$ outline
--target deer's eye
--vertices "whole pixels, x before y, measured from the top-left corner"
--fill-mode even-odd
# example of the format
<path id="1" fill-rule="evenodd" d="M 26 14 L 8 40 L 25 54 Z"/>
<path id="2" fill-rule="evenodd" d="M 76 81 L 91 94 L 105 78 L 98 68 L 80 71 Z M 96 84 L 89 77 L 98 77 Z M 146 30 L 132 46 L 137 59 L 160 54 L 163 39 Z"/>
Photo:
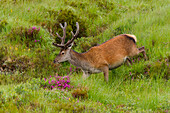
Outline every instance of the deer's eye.
<path id="1" fill-rule="evenodd" d="M 64 55 L 64 52 L 61 52 L 62 55 Z"/>

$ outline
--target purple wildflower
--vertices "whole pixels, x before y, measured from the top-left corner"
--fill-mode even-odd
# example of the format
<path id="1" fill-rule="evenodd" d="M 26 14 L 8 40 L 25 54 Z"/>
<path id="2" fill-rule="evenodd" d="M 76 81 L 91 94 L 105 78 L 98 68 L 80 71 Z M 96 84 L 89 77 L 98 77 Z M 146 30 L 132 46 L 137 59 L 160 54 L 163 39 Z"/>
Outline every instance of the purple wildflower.
<path id="1" fill-rule="evenodd" d="M 72 67 L 70 67 L 70 73 L 72 71 Z"/>
<path id="2" fill-rule="evenodd" d="M 55 86 L 51 86 L 52 90 L 54 87 Z"/>
<path id="3" fill-rule="evenodd" d="M 40 41 L 39 39 L 38 42 Z"/>
<path id="4" fill-rule="evenodd" d="M 37 40 L 34 41 L 37 42 Z"/>
<path id="5" fill-rule="evenodd" d="M 46 81 L 46 78 L 44 78 L 44 81 Z"/>
<path id="6" fill-rule="evenodd" d="M 52 84 L 53 83 L 56 81 L 52 80 Z"/>
<path id="7" fill-rule="evenodd" d="M 61 82 L 57 81 L 55 82 L 58 84 Z"/>
<path id="8" fill-rule="evenodd" d="M 132 81 L 134 79 L 132 76 Z"/>
<path id="9" fill-rule="evenodd" d="M 71 80 L 67 80 L 67 83 L 71 82 L 69 81 Z"/>
<path id="10" fill-rule="evenodd" d="M 70 85 L 66 84 L 65 86 L 69 88 L 70 88 Z"/>
<path id="11" fill-rule="evenodd" d="M 37 28 L 34 26 L 31 28 L 34 30 Z"/>
<path id="12" fill-rule="evenodd" d="M 133 75 L 131 74 L 133 73 L 129 72 L 130 75 Z"/>

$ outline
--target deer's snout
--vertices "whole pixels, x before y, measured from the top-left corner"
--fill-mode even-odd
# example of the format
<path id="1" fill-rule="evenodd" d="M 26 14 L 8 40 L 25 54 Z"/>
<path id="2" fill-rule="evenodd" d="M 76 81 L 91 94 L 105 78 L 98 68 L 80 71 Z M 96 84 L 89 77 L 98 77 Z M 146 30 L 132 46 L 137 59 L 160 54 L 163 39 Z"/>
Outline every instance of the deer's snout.
<path id="1" fill-rule="evenodd" d="M 56 63 L 55 59 L 53 62 L 54 63 Z"/>
<path id="2" fill-rule="evenodd" d="M 54 63 L 59 63 L 59 61 L 55 59 L 53 62 Z"/>

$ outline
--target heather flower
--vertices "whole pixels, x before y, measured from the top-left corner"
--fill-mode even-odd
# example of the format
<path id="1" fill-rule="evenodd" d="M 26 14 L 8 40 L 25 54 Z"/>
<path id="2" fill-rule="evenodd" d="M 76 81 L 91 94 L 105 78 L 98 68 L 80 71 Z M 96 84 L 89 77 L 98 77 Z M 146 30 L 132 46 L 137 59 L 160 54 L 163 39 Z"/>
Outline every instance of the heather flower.
<path id="1" fill-rule="evenodd" d="M 34 30 L 37 28 L 34 26 L 31 28 Z"/>
<path id="2" fill-rule="evenodd" d="M 69 88 L 70 88 L 70 85 L 66 84 L 65 86 Z"/>
<path id="3" fill-rule="evenodd" d="M 34 41 L 37 42 L 37 40 Z"/>
<path id="4" fill-rule="evenodd" d="M 72 71 L 72 67 L 70 67 L 70 73 Z"/>
<path id="5" fill-rule="evenodd" d="M 55 82 L 58 84 L 61 82 L 57 81 Z"/>
<path id="6" fill-rule="evenodd" d="M 44 78 L 44 81 L 46 81 L 46 78 Z"/>
<path id="7" fill-rule="evenodd" d="M 53 80 L 50 82 L 54 83 L 56 81 Z"/>
<path id="8" fill-rule="evenodd" d="M 40 41 L 39 39 L 38 42 Z"/>
<path id="9" fill-rule="evenodd" d="M 131 74 L 133 73 L 129 72 L 130 75 L 133 75 Z"/>
<path id="10" fill-rule="evenodd" d="M 69 81 L 71 80 L 67 80 L 67 83 L 71 82 Z"/>
<path id="11" fill-rule="evenodd" d="M 46 83 L 45 87 L 46 85 L 48 89 L 49 88 L 54 89 L 52 88 L 57 87 L 61 90 L 65 91 L 66 88 L 71 88 L 73 87 L 68 84 L 70 83 L 69 76 L 62 76 L 64 77 L 60 76 L 53 76 L 55 77 L 50 76 L 47 80 L 45 77 L 44 80 L 45 81 L 49 80 L 48 81 L 48 83 Z"/>
<path id="12" fill-rule="evenodd" d="M 134 79 L 132 76 L 132 81 Z"/>
<path id="13" fill-rule="evenodd" d="M 40 38 L 41 40 L 41 35 Z"/>

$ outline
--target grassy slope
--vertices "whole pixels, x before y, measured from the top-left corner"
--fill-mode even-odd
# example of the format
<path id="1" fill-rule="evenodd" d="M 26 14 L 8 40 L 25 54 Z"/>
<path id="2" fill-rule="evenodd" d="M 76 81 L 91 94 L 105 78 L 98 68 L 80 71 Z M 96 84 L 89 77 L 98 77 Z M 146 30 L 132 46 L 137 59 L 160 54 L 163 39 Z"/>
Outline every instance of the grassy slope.
<path id="1" fill-rule="evenodd" d="M 47 91 L 38 87 L 38 86 L 31 85 L 32 89 L 29 89 L 30 82 L 28 81 L 29 86 L 24 86 L 26 94 L 18 94 L 16 89 L 21 86 L 19 84 L 23 85 L 23 83 L 14 83 L 18 85 L 13 88 L 13 82 L 8 82 L 0 86 L 1 91 L 3 91 L 0 103 L 3 111 L 19 111 L 52 112 L 55 110 L 60 110 L 62 107 L 66 109 L 73 105 L 80 110 L 84 109 L 84 104 L 86 109 L 92 112 L 96 110 L 103 112 L 108 111 L 108 112 L 123 111 L 121 112 L 129 111 L 133 112 L 138 111 L 153 111 L 164 112 L 170 109 L 169 106 L 169 95 L 170 91 L 169 88 L 170 84 L 169 81 L 161 78 L 165 73 L 164 71 L 164 67 L 155 67 L 159 58 L 162 62 L 170 56 L 170 50 L 169 46 L 170 40 L 169 38 L 170 34 L 170 14 L 169 0 L 164 1 L 160 0 L 127 0 L 114 0 L 115 9 L 109 11 L 103 8 L 97 6 L 98 2 L 87 0 L 82 2 L 85 6 L 81 5 L 81 2 L 77 2 L 74 0 L 70 0 L 69 2 L 49 0 L 47 1 L 35 0 L 24 2 L 19 2 L 15 4 L 9 0 L 9 2 L 0 5 L 0 20 L 7 20 L 8 23 L 0 34 L 0 47 L 6 47 L 8 51 L 8 56 L 23 56 L 21 55 L 27 56 L 31 59 L 35 59 L 37 50 L 41 48 L 45 50 L 49 49 L 51 53 L 53 48 L 51 45 L 52 40 L 47 32 L 42 27 L 40 33 L 46 41 L 41 47 L 37 46 L 29 51 L 24 44 L 18 44 L 17 41 L 13 42 L 7 39 L 2 38 L 11 31 L 12 28 L 19 26 L 40 26 L 39 22 L 43 21 L 47 18 L 44 16 L 47 9 L 58 11 L 62 8 L 70 9 L 86 21 L 88 28 L 87 30 L 88 36 L 93 35 L 100 38 L 99 44 L 109 39 L 116 33 L 131 33 L 136 35 L 138 40 L 137 46 L 145 46 L 149 60 L 145 62 L 142 60 L 133 64 L 132 67 L 123 66 L 110 72 L 110 81 L 107 85 L 103 80 L 104 80 L 102 73 L 90 76 L 87 80 L 83 81 L 80 74 L 73 73 L 71 80 L 73 85 L 86 87 L 89 89 L 88 94 L 88 99 L 82 100 L 78 103 L 76 103 L 77 100 L 72 97 L 70 92 L 66 93 L 58 91 Z M 33 69 L 28 72 L 26 77 L 30 79 L 33 77 L 48 76 L 51 74 L 56 73 L 49 67 L 42 67 L 42 71 L 35 75 Z M 151 65 L 151 70 L 148 74 L 149 78 L 145 77 L 144 70 L 147 65 Z M 49 56 L 44 56 L 46 59 L 52 62 L 55 56 L 52 52 Z M 139 75 L 138 79 L 131 80 L 129 73 L 130 71 L 134 77 Z M 12 95 L 18 95 L 13 99 L 4 101 L 7 103 L 3 103 L 3 98 L 7 99 L 14 96 Z M 93 19 L 89 18 L 91 16 L 100 15 Z M 70 4 L 76 4 L 76 8 Z M 5 77 L 2 73 L 1 78 Z M 11 79 L 11 77 L 6 77 L 7 79 Z M 64 99 L 60 99 L 59 97 L 64 97 Z M 71 98 L 71 100 L 67 100 L 67 98 Z M 74 48 L 78 51 L 81 50 Z M 22 75 L 18 74 L 17 77 Z M 47 19 L 51 19 L 48 16 Z M 62 93 L 65 96 L 61 96 Z M 57 107 L 61 105 L 61 108 Z M 18 104 L 20 104 L 18 109 Z"/>

